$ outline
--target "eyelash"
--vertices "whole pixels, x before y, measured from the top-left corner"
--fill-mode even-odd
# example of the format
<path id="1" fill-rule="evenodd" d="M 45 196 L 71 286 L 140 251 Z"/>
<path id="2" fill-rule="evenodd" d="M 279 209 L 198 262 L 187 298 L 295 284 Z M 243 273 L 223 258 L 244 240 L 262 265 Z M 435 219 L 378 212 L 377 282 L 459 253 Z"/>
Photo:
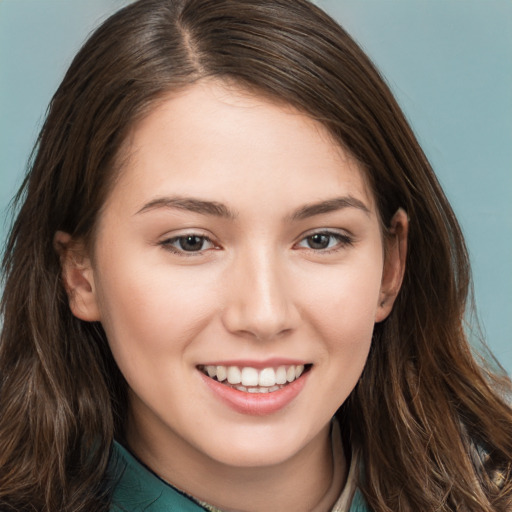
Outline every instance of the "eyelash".
<path id="1" fill-rule="evenodd" d="M 330 254 L 338 251 L 345 247 L 353 245 L 353 239 L 349 235 L 331 231 L 319 231 L 310 234 L 302 238 L 295 246 L 301 247 L 306 250 L 316 253 L 326 254 Z M 193 233 L 186 234 L 170 238 L 160 242 L 160 245 L 169 251 L 180 256 L 188 257 L 201 255 L 206 251 L 212 249 L 218 249 L 214 242 L 207 236 Z M 191 238 L 199 239 L 202 247 L 206 243 L 212 244 L 210 248 L 188 251 L 182 247 L 175 246 Z M 302 243 L 307 243 L 315 236 L 324 236 L 330 239 L 326 248 L 317 248 L 301 246 Z M 333 239 L 338 242 L 332 247 L 328 246 Z"/>
<path id="2" fill-rule="evenodd" d="M 194 233 L 188 233 L 186 234 L 170 238 L 160 242 L 160 245 L 164 247 L 168 251 L 178 255 L 187 257 L 200 255 L 211 248 L 206 249 L 202 249 L 195 251 L 188 251 L 182 248 L 178 248 L 173 244 L 178 244 L 182 241 L 186 241 L 184 240 L 194 238 L 200 239 L 202 246 L 205 242 L 211 244 L 212 248 L 218 248 L 212 240 L 207 236 Z"/>
<path id="3" fill-rule="evenodd" d="M 348 246 L 352 246 L 354 241 L 353 238 L 346 234 L 325 230 L 327 231 L 319 231 L 309 234 L 301 239 L 297 245 L 304 243 L 316 236 L 324 236 L 330 238 L 329 243 L 333 239 L 337 241 L 335 245 L 331 247 L 319 248 L 306 247 L 302 246 L 302 248 L 315 253 L 330 254 L 338 251 Z"/>

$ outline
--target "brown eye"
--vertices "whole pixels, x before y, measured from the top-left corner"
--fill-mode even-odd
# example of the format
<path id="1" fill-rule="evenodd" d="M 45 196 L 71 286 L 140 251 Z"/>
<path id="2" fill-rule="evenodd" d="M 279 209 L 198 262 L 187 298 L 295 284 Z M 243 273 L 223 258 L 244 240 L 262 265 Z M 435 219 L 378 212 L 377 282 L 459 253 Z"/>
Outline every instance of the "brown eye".
<path id="1" fill-rule="evenodd" d="M 164 240 L 160 243 L 165 249 L 177 254 L 183 255 L 186 253 L 199 253 L 215 247 L 213 243 L 208 237 L 191 233 L 187 235 L 179 236 Z"/>
<path id="2" fill-rule="evenodd" d="M 329 245 L 333 237 L 327 234 L 322 233 L 318 233 L 306 238 L 309 248 L 314 249 L 326 249 Z"/>
<path id="3" fill-rule="evenodd" d="M 177 239 L 178 244 L 180 249 L 189 252 L 199 251 L 203 249 L 203 246 L 205 242 L 205 237 L 198 236 L 194 235 L 190 235 L 188 236 L 184 236 Z"/>
<path id="4" fill-rule="evenodd" d="M 325 232 L 320 232 L 314 233 L 304 238 L 297 244 L 299 248 L 303 248 L 326 253 L 340 249 L 353 244 L 353 239 L 349 236 L 345 234 L 337 232 L 323 231 Z"/>

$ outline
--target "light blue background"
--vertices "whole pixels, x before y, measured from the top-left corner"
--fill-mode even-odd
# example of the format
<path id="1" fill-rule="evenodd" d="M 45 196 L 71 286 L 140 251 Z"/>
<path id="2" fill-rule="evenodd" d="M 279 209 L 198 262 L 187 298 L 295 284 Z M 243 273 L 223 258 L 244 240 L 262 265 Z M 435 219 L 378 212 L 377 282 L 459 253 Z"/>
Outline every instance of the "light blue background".
<path id="1" fill-rule="evenodd" d="M 388 80 L 436 170 L 466 234 L 472 260 L 477 304 L 482 325 L 490 346 L 508 372 L 512 372 L 512 346 L 510 342 L 512 329 L 512 0 L 317 0 L 318 4 L 337 18 L 371 56 Z M 48 103 L 72 58 L 91 30 L 109 14 L 125 4 L 127 0 L 0 0 L 0 206 L 3 220 L 8 202 L 20 184 L 26 161 L 39 129 Z M 7 235 L 7 220 L 0 224 L 0 241 Z"/>

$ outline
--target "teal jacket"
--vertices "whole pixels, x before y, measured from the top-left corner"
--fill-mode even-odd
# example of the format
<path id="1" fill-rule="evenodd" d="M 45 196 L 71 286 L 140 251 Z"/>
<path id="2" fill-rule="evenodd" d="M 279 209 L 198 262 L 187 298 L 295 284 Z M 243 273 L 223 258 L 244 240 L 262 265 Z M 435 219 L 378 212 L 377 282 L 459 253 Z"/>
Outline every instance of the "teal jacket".
<path id="1" fill-rule="evenodd" d="M 113 451 L 111 459 L 111 471 L 115 475 L 116 481 L 110 512 L 199 512 L 207 510 L 190 497 L 163 481 L 143 465 L 118 443 L 114 443 Z M 360 493 L 357 490 L 349 512 L 369 512 Z"/>

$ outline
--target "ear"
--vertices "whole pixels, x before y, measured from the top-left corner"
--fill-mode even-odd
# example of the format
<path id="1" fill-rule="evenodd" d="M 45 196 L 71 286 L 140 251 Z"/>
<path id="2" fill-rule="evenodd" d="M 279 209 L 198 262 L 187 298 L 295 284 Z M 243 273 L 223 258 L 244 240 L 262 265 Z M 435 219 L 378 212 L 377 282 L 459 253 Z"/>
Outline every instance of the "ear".
<path id="1" fill-rule="evenodd" d="M 399 292 L 402 282 L 405 270 L 407 250 L 408 222 L 408 217 L 405 211 L 400 207 L 392 218 L 388 231 L 385 235 L 384 248 L 384 265 L 378 306 L 375 319 L 376 323 L 382 321 L 391 313 L 394 302 Z"/>
<path id="2" fill-rule="evenodd" d="M 100 320 L 100 317 L 94 282 L 94 274 L 90 259 L 87 253 L 84 242 L 73 240 L 70 234 L 58 230 L 55 234 L 53 242 L 54 248 L 59 256 L 62 272 L 62 278 L 64 286 L 68 296 L 70 308 L 74 316 L 82 320 L 91 322 Z"/>

